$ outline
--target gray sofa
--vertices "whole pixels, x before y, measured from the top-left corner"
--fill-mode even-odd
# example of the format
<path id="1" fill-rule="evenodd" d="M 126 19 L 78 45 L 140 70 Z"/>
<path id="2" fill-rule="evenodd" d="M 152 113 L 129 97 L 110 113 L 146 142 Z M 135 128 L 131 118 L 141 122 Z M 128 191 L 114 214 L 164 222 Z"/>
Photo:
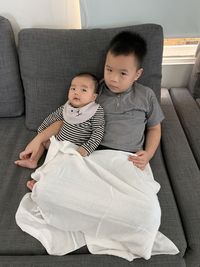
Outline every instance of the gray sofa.
<path id="1" fill-rule="evenodd" d="M 196 58 L 190 77 L 187 88 L 170 88 L 169 91 L 171 97 L 176 110 L 178 116 L 183 127 L 189 143 L 192 150 L 197 163 L 200 169 L 200 43 L 196 53 Z"/>
<path id="2" fill-rule="evenodd" d="M 22 30 L 19 34 L 18 49 L 16 49 L 12 29 L 7 19 L 0 17 L 0 150 L 0 262 L 0 266 L 43 266 L 84 267 L 88 266 L 103 267 L 124 267 L 128 266 L 141 267 L 183 267 L 187 266 L 194 267 L 200 266 L 200 172 L 192 150 L 176 112 L 168 90 L 163 90 L 162 99 L 162 107 L 165 114 L 165 119 L 162 124 L 162 141 L 151 164 L 155 179 L 161 184 L 161 189 L 158 195 L 162 211 L 162 218 L 160 231 L 168 237 L 176 244 L 180 251 L 176 256 L 164 255 L 154 256 L 149 260 L 137 259 L 132 262 L 113 256 L 103 255 L 91 255 L 86 246 L 63 257 L 47 255 L 45 249 L 37 240 L 20 230 L 15 222 L 15 214 L 20 201 L 27 191 L 26 182 L 30 176 L 31 170 L 18 167 L 13 163 L 18 157 L 19 153 L 35 134 L 36 129 L 43 119 L 54 109 L 65 102 L 66 96 L 66 89 L 69 85 L 71 78 L 77 73 L 84 71 L 94 72 L 100 79 L 103 75 L 103 64 L 105 57 L 106 46 L 112 37 L 118 32 L 125 29 L 138 32 L 146 39 L 148 46 L 148 52 L 144 64 L 145 70 L 140 82 L 151 87 L 160 101 L 161 68 L 163 39 L 162 26 L 151 24 L 109 29 L 73 30 L 27 29 Z"/>

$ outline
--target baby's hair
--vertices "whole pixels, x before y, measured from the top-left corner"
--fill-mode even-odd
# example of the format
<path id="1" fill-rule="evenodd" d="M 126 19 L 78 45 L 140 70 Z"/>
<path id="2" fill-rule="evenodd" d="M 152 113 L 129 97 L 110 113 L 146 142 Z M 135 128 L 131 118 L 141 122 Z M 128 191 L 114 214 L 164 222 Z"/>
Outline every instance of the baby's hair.
<path id="1" fill-rule="evenodd" d="M 122 31 L 113 38 L 110 43 L 108 47 L 108 52 L 111 52 L 114 56 L 124 55 L 126 56 L 132 54 L 137 58 L 139 67 L 140 68 L 142 64 L 144 58 L 147 52 L 147 45 L 145 40 L 138 34 L 133 32 L 127 31 Z"/>
<path id="2" fill-rule="evenodd" d="M 81 72 L 83 73 L 78 73 L 78 74 L 74 76 L 76 77 L 87 77 L 91 78 L 94 83 L 94 92 L 97 93 L 98 93 L 98 88 L 99 82 L 97 78 L 94 74 L 87 72 Z"/>

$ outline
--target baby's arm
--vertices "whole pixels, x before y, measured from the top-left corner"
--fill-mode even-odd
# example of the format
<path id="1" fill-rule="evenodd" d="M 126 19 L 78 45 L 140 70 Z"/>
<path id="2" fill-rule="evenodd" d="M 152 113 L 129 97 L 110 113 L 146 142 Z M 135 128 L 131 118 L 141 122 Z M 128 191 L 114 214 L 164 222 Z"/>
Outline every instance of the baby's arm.
<path id="1" fill-rule="evenodd" d="M 143 170 L 155 153 L 156 150 L 160 142 L 161 134 L 161 127 L 160 123 L 156 125 L 151 127 L 148 127 L 147 130 L 145 141 L 145 150 L 141 150 L 136 153 L 137 156 L 129 156 L 129 160 L 133 162 L 133 164 L 142 170 Z"/>
<path id="2" fill-rule="evenodd" d="M 90 137 L 87 142 L 86 142 L 79 147 L 77 151 L 83 156 L 86 156 L 90 154 L 98 147 L 101 142 L 102 138 L 103 138 L 105 121 L 104 118 L 104 111 L 102 107 L 100 106 L 97 111 L 95 115 L 93 116 L 91 120 L 92 128 L 92 132 Z"/>
<path id="3" fill-rule="evenodd" d="M 37 166 L 37 163 L 40 158 L 42 155 L 45 149 L 46 148 L 47 148 L 50 137 L 57 134 L 60 130 L 63 124 L 63 121 L 56 121 L 44 130 L 42 132 L 38 133 L 36 137 L 26 146 L 25 150 L 21 152 L 19 156 L 20 160 L 15 161 L 15 165 L 16 164 L 20 166 L 27 167 L 32 166 L 33 168 Z M 27 161 L 34 161 L 34 164 L 28 164 L 31 163 Z"/>

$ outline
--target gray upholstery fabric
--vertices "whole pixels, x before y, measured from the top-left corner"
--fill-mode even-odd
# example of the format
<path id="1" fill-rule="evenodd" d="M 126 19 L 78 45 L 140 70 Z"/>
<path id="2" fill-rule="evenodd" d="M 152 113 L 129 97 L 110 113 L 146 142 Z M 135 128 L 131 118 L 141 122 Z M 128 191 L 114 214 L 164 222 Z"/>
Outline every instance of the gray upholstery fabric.
<path id="1" fill-rule="evenodd" d="M 187 88 L 171 88 L 170 90 L 170 94 L 180 121 L 183 127 L 188 139 L 188 141 L 192 150 L 196 160 L 199 167 L 200 169 L 200 110 L 196 102 L 192 97 Z"/>
<path id="2" fill-rule="evenodd" d="M 149 260 L 137 259 L 130 263 L 123 259 L 117 257 L 105 255 L 90 255 L 86 246 L 68 255 L 60 257 L 49 256 L 41 244 L 31 236 L 21 231 L 15 222 L 15 214 L 21 199 L 28 190 L 25 183 L 29 178 L 32 171 L 27 169 L 18 167 L 13 163 L 18 157 L 19 153 L 33 137 L 36 133 L 26 129 L 26 124 L 31 129 L 36 129 L 44 117 L 65 101 L 67 88 L 72 78 L 77 72 L 86 71 L 92 72 L 100 78 L 103 74 L 103 65 L 105 54 L 105 47 L 114 34 L 123 29 L 129 29 L 139 32 L 147 39 L 149 52 L 144 63 L 145 73 L 140 81 L 153 88 L 159 99 L 160 91 L 162 45 L 162 28 L 157 25 L 139 25 L 126 28 L 96 30 L 53 30 L 29 29 L 21 31 L 19 40 L 20 50 L 20 62 L 23 81 L 25 88 L 27 117 L 9 118 L 0 118 L 0 184 L 0 266 L 4 267 L 38 266 L 79 267 L 108 267 L 112 266 L 119 267 L 187 267 L 200 267 L 200 234 L 199 230 L 200 220 L 200 181 L 199 170 L 180 124 L 172 103 L 168 90 L 163 90 L 162 107 L 165 114 L 165 119 L 162 124 L 162 144 L 152 160 L 151 164 L 155 179 L 161 184 L 161 189 L 158 195 L 162 211 L 161 226 L 159 230 L 168 237 L 176 244 L 180 251 L 178 255 L 166 255 L 154 256 Z M 44 160 L 44 156 L 40 163 Z"/>
<path id="3" fill-rule="evenodd" d="M 99 79 L 103 77 L 103 71 L 106 49 L 109 42 L 114 35 L 123 30 L 130 30 L 140 33 L 146 39 L 148 47 L 148 53 L 144 62 L 144 73 L 140 81 L 154 90 L 158 98 L 160 97 L 161 69 L 163 36 L 162 29 L 159 25 L 150 24 L 141 25 L 118 28 L 106 29 L 102 29 L 62 30 L 38 29 L 25 29 L 20 32 L 19 37 L 19 54 L 21 73 L 25 91 L 26 111 L 26 124 L 29 129 L 36 129 L 47 115 L 66 101 L 67 91 L 73 76 L 80 72 L 93 72 Z"/>
<path id="4" fill-rule="evenodd" d="M 7 255 L 16 256 L 25 255 L 28 259 L 28 255 L 47 255 L 45 249 L 38 241 L 31 236 L 21 231 L 15 222 L 15 214 L 18 206 L 21 199 L 28 190 L 26 187 L 26 182 L 29 178 L 32 171 L 27 169 L 18 167 L 13 163 L 18 157 L 19 152 L 23 149 L 29 140 L 31 140 L 35 133 L 26 129 L 24 116 L 19 118 L 4 118 L 0 119 L 0 145 L 1 149 L 0 160 L 0 179 L 1 184 L 0 191 L 0 212 L 1 216 L 0 237 L 0 255 Z M 176 203 L 162 156 L 161 152 L 159 149 L 155 156 L 151 162 L 151 164 L 155 179 L 161 184 L 161 189 L 158 195 L 162 211 L 162 217 L 160 231 L 170 238 L 178 247 L 181 253 L 174 256 L 153 256 L 147 265 L 146 261 L 141 259 L 137 261 L 139 263 L 133 266 L 159 266 L 159 257 L 163 260 L 163 266 L 184 266 L 184 261 L 183 257 L 187 248 L 187 242 L 185 238 L 179 213 L 177 209 Z M 61 264 L 67 264 L 64 266 L 99 266 L 112 264 L 117 263 L 113 266 L 130 266 L 127 261 L 114 257 L 101 256 L 101 262 L 97 260 L 99 256 L 95 256 L 83 258 L 81 254 L 89 254 L 86 246 L 72 253 L 81 255 L 80 259 L 69 256 L 60 257 L 55 257 L 55 265 L 52 262 L 50 266 L 56 266 L 56 261 L 59 267 L 61 257 Z M 51 257 L 40 259 L 41 262 L 51 262 Z M 71 259 L 75 260 L 74 264 L 70 265 Z M 19 262 L 24 261 L 20 258 Z"/>
<path id="5" fill-rule="evenodd" d="M 1 267 L 186 267 L 184 260 L 178 257 L 168 256 L 170 255 L 165 255 L 155 256 L 151 259 L 147 261 L 143 259 L 137 259 L 130 263 L 123 259 L 111 256 L 105 255 L 83 255 L 71 255 L 59 257 L 55 256 L 22 256 L 24 257 L 16 256 L 10 257 L 6 256 L 2 257 L 0 255 L 0 262 L 2 263 Z"/>
<path id="6" fill-rule="evenodd" d="M 200 171 L 195 161 L 191 150 L 174 108 L 168 90 L 162 90 L 162 96 L 161 98 L 162 108 L 166 117 L 162 124 L 162 145 L 163 153 L 170 179 L 173 191 L 175 194 L 176 202 L 180 213 L 184 231 L 187 238 L 187 244 L 188 248 L 185 255 L 187 266 L 199 266 L 200 262 L 200 233 L 199 229 L 200 221 Z"/>
<path id="7" fill-rule="evenodd" d="M 30 180 L 30 175 L 33 170 L 19 167 L 14 164 L 14 162 L 18 157 L 19 153 L 24 149 L 28 142 L 34 137 L 36 133 L 26 129 L 24 116 L 17 118 L 0 118 L 0 145 L 1 149 L 0 158 L 0 181 L 1 185 L 0 190 L 0 220 L 1 224 L 0 231 L 0 255 L 42 255 L 47 253 L 44 248 L 37 240 L 21 231 L 15 222 L 15 214 L 21 200 L 25 193 L 29 192 L 28 188 L 26 188 L 26 183 L 29 178 Z M 89 250 L 82 248 L 80 253 L 85 253 Z M 40 163 L 45 159 L 43 158 Z"/>
<path id="8" fill-rule="evenodd" d="M 22 114 L 24 110 L 24 100 L 22 86 L 19 72 L 18 59 L 15 43 L 13 32 L 10 24 L 8 20 L 0 16 L 0 117 L 11 117 L 18 116 Z"/>
<path id="9" fill-rule="evenodd" d="M 197 98 L 196 101 L 200 108 L 200 98 Z"/>
<path id="10" fill-rule="evenodd" d="M 197 51 L 195 63 L 193 67 L 189 82 L 188 87 L 191 93 L 195 99 L 198 98 L 200 98 L 200 43 L 197 50 Z"/>

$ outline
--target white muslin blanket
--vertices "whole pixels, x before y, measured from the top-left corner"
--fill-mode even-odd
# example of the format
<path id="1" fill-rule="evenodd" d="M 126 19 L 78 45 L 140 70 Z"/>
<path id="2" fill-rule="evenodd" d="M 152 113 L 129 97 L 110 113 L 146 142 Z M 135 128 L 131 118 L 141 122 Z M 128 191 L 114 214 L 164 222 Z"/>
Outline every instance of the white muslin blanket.
<path id="1" fill-rule="evenodd" d="M 34 187 L 32 193 L 28 193 L 23 197 L 16 214 L 16 222 L 21 229 L 39 240 L 50 255 L 64 255 L 86 245 L 92 254 L 106 254 L 118 256 L 131 261 L 136 258 L 142 257 L 148 260 L 152 255 L 159 254 L 177 254 L 179 251 L 172 241 L 158 231 L 160 224 L 161 213 L 157 193 L 161 186 L 154 180 L 149 163 L 143 172 L 127 160 L 130 153 L 119 151 L 107 150 L 95 151 L 88 157 L 81 157 L 76 150 L 76 145 L 66 141 L 58 141 L 52 136 L 50 147 L 44 164 L 32 174 L 32 178 L 38 181 Z"/>

